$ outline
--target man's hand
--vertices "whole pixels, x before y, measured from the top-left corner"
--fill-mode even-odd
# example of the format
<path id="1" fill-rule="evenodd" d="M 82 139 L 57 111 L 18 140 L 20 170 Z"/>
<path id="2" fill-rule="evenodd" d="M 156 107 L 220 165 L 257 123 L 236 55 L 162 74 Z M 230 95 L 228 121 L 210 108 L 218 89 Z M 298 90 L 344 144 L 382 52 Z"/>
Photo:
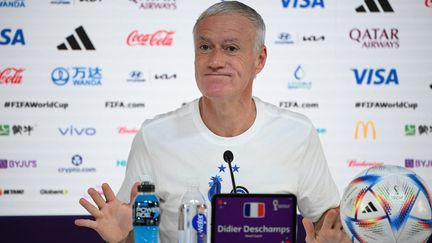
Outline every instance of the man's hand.
<path id="1" fill-rule="evenodd" d="M 98 207 L 93 206 L 90 202 L 83 198 L 78 201 L 96 220 L 84 219 L 78 219 L 74 221 L 76 225 L 94 229 L 106 242 L 120 242 L 125 240 L 132 228 L 132 209 L 133 201 L 137 193 L 138 181 L 133 187 L 131 191 L 131 196 L 129 204 L 124 203 L 117 199 L 114 193 L 108 184 L 104 183 L 102 187 L 105 199 L 93 188 L 88 188 L 88 193 Z"/>
<path id="2" fill-rule="evenodd" d="M 312 222 L 312 221 L 306 218 L 303 219 L 303 223 L 306 233 L 306 237 L 305 241 L 309 243 L 340 243 L 338 242 L 347 243 L 351 243 L 351 241 L 348 237 L 344 231 L 340 220 L 339 213 L 339 209 L 329 209 L 322 217 L 323 219 L 321 227 L 317 227 L 317 230 Z"/>

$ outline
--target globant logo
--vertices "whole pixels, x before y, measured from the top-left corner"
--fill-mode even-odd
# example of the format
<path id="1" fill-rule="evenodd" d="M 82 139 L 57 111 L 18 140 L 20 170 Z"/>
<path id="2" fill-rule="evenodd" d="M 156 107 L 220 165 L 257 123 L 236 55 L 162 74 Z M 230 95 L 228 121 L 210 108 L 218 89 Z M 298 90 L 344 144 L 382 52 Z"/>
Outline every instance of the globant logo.
<path id="1" fill-rule="evenodd" d="M 4 159 L 0 159 L 0 169 L 13 169 L 32 168 L 36 168 L 37 166 L 37 160 L 21 160 L 9 159 L 11 160 Z"/>
<path id="2" fill-rule="evenodd" d="M 71 174 L 72 173 L 94 173 L 96 172 L 96 168 L 92 167 L 79 167 L 84 163 L 83 158 L 81 155 L 77 154 L 72 156 L 71 161 L 72 165 L 76 166 L 75 167 L 63 168 L 65 167 L 58 168 L 58 172 L 61 173 Z"/>
<path id="3" fill-rule="evenodd" d="M 176 0 L 154 0 L 150 1 L 146 0 L 135 0 L 131 1 L 138 5 L 139 9 L 144 10 L 173 10 L 177 9 L 177 7 Z"/>
<path id="4" fill-rule="evenodd" d="M 357 160 L 353 159 L 349 159 L 347 163 L 349 168 L 358 167 L 366 167 L 381 166 L 385 164 L 383 162 L 369 161 L 362 160 L 362 161 Z"/>
<path id="5" fill-rule="evenodd" d="M 408 168 L 432 168 L 432 160 L 416 159 L 408 158 L 410 159 L 405 159 L 405 167 Z"/>
<path id="6" fill-rule="evenodd" d="M 358 69 L 354 68 L 352 69 L 357 85 L 387 85 L 391 84 L 398 85 L 399 81 L 396 69 L 392 68 L 388 70 L 384 68 L 373 69 L 369 68 L 363 69 Z"/>
<path id="7" fill-rule="evenodd" d="M 85 67 L 79 66 L 81 67 L 72 67 L 68 68 L 60 67 L 54 69 L 51 74 L 51 79 L 54 84 L 58 86 L 63 86 L 67 84 L 71 80 L 74 86 L 102 86 L 102 69 L 99 67 Z"/>
<path id="8" fill-rule="evenodd" d="M 311 89 L 312 83 L 312 82 L 305 79 L 305 73 L 301 65 L 298 65 L 293 74 L 293 75 L 295 79 L 296 80 L 288 82 L 288 89 Z"/>
<path id="9" fill-rule="evenodd" d="M 0 1 L 0 8 L 24 8 L 26 7 L 25 2 L 25 0 L 17 0 L 13 1 L 11 0 L 9 1 Z"/>
<path id="10" fill-rule="evenodd" d="M 0 70 L 0 84 L 9 84 L 14 85 L 21 84 L 22 82 L 23 77 L 23 73 L 25 69 L 22 68 L 18 68 L 10 67 L 3 70 Z"/>
<path id="11" fill-rule="evenodd" d="M 396 28 L 392 28 L 388 29 L 384 28 L 377 28 L 363 29 L 355 28 L 350 30 L 349 34 L 349 38 L 354 41 L 360 44 L 362 48 L 370 48 L 374 49 L 383 48 L 400 48 L 399 36 L 398 38 L 399 30 Z"/>
<path id="12" fill-rule="evenodd" d="M 283 8 L 303 8 L 301 9 L 308 8 L 324 8 L 324 0 L 282 0 L 282 4 Z"/>
<path id="13" fill-rule="evenodd" d="M 173 36 L 175 32 L 176 31 L 160 30 L 156 31 L 155 33 L 147 34 L 140 34 L 138 30 L 133 30 L 128 36 L 126 41 L 127 45 L 132 46 L 138 46 L 136 45 L 145 46 L 171 46 L 173 42 Z"/>
<path id="14" fill-rule="evenodd" d="M 12 46 L 20 44 L 21 45 L 26 45 L 24 35 L 24 33 L 22 29 L 17 29 L 15 32 L 13 29 L 7 28 L 3 28 L 5 29 L 0 29 L 0 45 L 10 45 Z"/>
<path id="15" fill-rule="evenodd" d="M 69 194 L 69 191 L 66 189 L 40 189 L 40 194 L 43 195 L 65 195 Z"/>

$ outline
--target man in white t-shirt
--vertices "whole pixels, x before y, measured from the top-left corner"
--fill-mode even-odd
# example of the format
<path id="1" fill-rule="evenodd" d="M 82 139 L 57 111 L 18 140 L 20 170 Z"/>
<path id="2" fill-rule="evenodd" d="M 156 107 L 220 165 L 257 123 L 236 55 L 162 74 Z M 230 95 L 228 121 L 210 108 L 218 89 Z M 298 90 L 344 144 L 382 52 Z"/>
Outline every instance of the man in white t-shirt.
<path id="1" fill-rule="evenodd" d="M 266 193 L 276 192 L 292 193 L 297 196 L 299 209 L 305 218 L 303 222 L 307 233 L 306 240 L 310 242 L 350 242 L 342 229 L 338 211 L 339 195 L 330 173 L 315 129 L 309 120 L 302 115 L 281 109 L 252 96 L 253 80 L 266 64 L 267 52 L 264 44 L 265 34 L 265 25 L 260 15 L 253 9 L 239 2 L 220 2 L 207 9 L 198 19 L 193 29 L 195 49 L 195 78 L 202 97 L 191 102 L 175 111 L 160 115 L 144 122 L 133 142 L 129 157 L 125 178 L 117 198 L 107 184 L 102 185 L 105 196 L 105 200 L 93 188 L 88 191 L 98 207 L 93 206 L 85 199 L 80 199 L 80 204 L 95 217 L 95 220 L 76 219 L 76 225 L 94 228 L 104 240 L 111 242 L 131 240 L 130 232 L 132 224 L 131 202 L 136 194 L 136 182 L 140 181 L 144 175 L 150 175 L 156 185 L 156 193 L 161 202 L 161 211 L 160 238 L 162 243 L 177 242 L 177 221 L 180 198 L 185 189 L 185 178 L 194 177 L 199 179 L 201 190 L 209 200 L 216 193 L 232 191 L 229 170 L 222 157 L 224 151 L 231 150 L 234 155 L 233 168 L 236 178 L 237 192 Z"/>

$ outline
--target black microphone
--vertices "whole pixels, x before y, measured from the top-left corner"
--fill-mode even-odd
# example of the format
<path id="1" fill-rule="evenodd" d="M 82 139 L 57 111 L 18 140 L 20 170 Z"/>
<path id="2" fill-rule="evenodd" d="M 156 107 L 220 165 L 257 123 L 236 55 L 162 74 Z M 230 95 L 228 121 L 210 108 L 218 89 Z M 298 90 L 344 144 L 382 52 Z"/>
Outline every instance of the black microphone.
<path id="1" fill-rule="evenodd" d="M 232 169 L 231 162 L 232 162 L 234 157 L 232 152 L 228 150 L 224 152 L 223 157 L 225 162 L 228 163 L 231 177 L 233 189 L 233 194 L 236 194 L 236 186 L 234 176 Z"/>

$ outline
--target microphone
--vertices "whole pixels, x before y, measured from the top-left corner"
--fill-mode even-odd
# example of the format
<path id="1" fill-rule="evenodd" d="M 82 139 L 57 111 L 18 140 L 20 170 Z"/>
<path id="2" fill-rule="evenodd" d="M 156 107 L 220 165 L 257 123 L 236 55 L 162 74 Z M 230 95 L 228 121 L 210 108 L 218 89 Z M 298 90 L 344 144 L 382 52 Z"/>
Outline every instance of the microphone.
<path id="1" fill-rule="evenodd" d="M 224 152 L 223 157 L 225 162 L 228 163 L 230 172 L 231 178 L 233 189 L 233 194 L 236 194 L 236 186 L 234 176 L 232 169 L 231 162 L 232 162 L 234 157 L 232 152 L 229 150 L 228 150 Z"/>

